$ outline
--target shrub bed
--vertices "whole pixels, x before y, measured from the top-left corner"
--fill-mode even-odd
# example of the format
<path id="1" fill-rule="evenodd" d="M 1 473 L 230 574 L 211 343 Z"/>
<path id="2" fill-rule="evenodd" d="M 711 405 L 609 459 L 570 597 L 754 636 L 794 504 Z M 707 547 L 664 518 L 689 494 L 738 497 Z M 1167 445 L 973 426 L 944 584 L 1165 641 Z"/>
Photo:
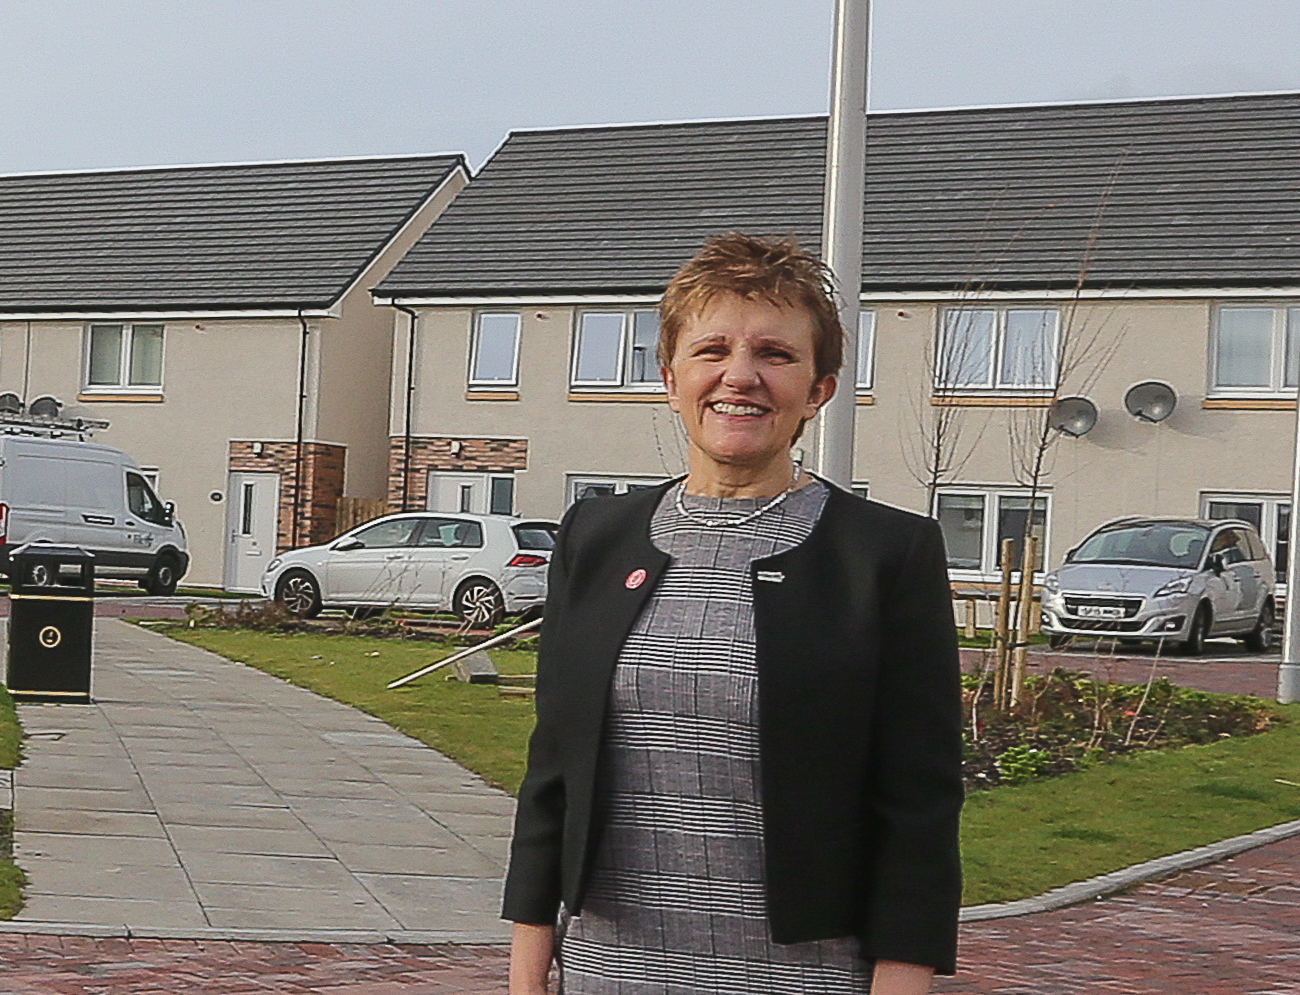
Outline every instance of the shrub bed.
<path id="1" fill-rule="evenodd" d="M 1139 751 L 1206 743 L 1264 733 L 1282 720 L 1271 703 L 1251 696 L 1211 694 L 1174 685 L 1162 677 L 1144 685 L 1122 684 L 1096 680 L 1089 675 L 1058 668 L 1047 674 L 1028 676 L 1020 707 L 1004 714 L 991 709 L 992 689 L 978 673 L 963 676 L 965 717 L 963 775 L 968 790 L 977 790 L 1087 769 L 1111 757 Z"/>

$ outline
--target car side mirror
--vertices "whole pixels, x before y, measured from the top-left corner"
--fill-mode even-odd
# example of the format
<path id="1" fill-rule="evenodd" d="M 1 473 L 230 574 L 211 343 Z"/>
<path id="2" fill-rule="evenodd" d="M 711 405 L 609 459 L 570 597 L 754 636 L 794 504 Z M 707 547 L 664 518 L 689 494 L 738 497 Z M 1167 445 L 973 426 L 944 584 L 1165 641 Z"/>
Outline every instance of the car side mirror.
<path id="1" fill-rule="evenodd" d="M 1078 546 L 1067 551 L 1064 557 L 1064 562 L 1068 563 L 1073 561 L 1074 557 L 1077 552 Z"/>
<path id="2" fill-rule="evenodd" d="M 355 538 L 351 538 L 340 542 L 332 548 L 336 551 L 347 551 L 364 548 L 365 544 L 361 541 Z"/>
<path id="3" fill-rule="evenodd" d="M 1218 553 L 1211 556 L 1209 562 L 1210 569 L 1217 575 L 1221 575 L 1225 568 L 1223 554 Z"/>
<path id="4" fill-rule="evenodd" d="M 166 527 L 171 527 L 175 521 L 175 506 L 173 502 L 167 502 L 164 506 L 163 523 Z"/>

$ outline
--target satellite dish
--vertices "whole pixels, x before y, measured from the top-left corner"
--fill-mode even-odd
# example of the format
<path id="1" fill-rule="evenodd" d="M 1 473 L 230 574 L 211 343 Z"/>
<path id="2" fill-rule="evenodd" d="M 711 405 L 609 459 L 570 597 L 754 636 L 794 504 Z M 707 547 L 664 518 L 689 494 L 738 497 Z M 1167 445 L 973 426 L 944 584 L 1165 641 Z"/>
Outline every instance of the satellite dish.
<path id="1" fill-rule="evenodd" d="M 0 395 L 0 414 L 21 414 L 23 407 L 21 399 L 15 393 L 7 392 Z"/>
<path id="2" fill-rule="evenodd" d="M 46 395 L 38 398 L 32 402 L 29 408 L 29 414 L 37 418 L 52 419 L 57 418 L 62 407 L 62 403 L 53 397 Z"/>
<path id="3" fill-rule="evenodd" d="M 1125 395 L 1124 402 L 1128 412 L 1139 419 L 1147 422 L 1156 423 L 1163 421 L 1171 414 L 1176 405 L 1176 394 L 1168 384 L 1158 381 L 1147 381 L 1131 387 Z"/>
<path id="4" fill-rule="evenodd" d="M 1048 413 L 1048 421 L 1050 428 L 1076 438 L 1084 435 L 1096 425 L 1098 414 L 1097 406 L 1085 397 L 1074 396 L 1056 399 L 1050 407 Z"/>

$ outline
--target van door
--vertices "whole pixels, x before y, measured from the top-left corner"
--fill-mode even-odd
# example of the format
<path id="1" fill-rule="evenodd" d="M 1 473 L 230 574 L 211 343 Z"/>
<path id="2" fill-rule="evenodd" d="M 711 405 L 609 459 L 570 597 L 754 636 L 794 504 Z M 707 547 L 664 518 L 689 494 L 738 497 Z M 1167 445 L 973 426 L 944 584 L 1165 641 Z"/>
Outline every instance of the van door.
<path id="1" fill-rule="evenodd" d="M 223 576 L 225 589 L 233 592 L 259 593 L 261 577 L 277 549 L 280 474 L 265 472 L 232 472 L 229 477 L 227 499 L 227 530 L 228 536 Z"/>

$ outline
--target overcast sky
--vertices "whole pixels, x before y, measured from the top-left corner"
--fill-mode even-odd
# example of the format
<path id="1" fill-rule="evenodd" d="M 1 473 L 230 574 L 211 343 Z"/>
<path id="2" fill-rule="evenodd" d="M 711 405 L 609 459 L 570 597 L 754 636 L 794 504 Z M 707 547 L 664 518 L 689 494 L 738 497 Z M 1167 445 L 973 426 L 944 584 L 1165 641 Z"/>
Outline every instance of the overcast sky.
<path id="1" fill-rule="evenodd" d="M 512 128 L 695 118 L 820 113 L 826 109 L 834 0 L 255 0 L 0 0 L 0 172 L 463 150 L 477 167 Z M 1300 89 L 1300 3 L 1295 0 L 874 0 L 871 106 L 885 109 Z"/>

